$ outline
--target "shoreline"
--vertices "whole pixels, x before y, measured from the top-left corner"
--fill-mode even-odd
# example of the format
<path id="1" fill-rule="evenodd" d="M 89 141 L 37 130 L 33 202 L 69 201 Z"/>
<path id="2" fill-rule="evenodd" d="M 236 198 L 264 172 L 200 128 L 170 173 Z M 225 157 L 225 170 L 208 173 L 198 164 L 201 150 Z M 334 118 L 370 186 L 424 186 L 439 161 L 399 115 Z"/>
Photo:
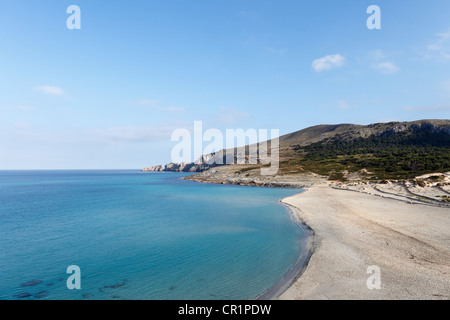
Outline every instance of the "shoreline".
<path id="1" fill-rule="evenodd" d="M 278 199 L 277 203 L 285 208 L 291 221 L 306 234 L 299 239 L 299 243 L 300 253 L 295 263 L 282 276 L 278 281 L 269 288 L 256 296 L 253 300 L 272 300 L 277 299 L 293 285 L 301 276 L 306 269 L 311 258 L 317 247 L 317 243 L 314 230 L 304 222 L 300 218 L 295 212 L 296 208 L 284 201 L 286 198 Z M 180 179 L 199 183 L 216 184 L 222 184 L 237 185 L 260 188 L 289 188 L 303 190 L 295 195 L 300 195 L 306 193 L 313 184 L 317 182 L 317 178 L 312 182 L 305 183 L 281 182 L 269 183 L 265 181 L 261 183 L 254 183 L 243 182 L 239 180 L 235 181 L 225 181 L 214 179 L 207 179 L 199 178 L 199 174 L 192 174 Z"/>
<path id="2" fill-rule="evenodd" d="M 447 235 L 450 228 L 450 209 L 441 207 L 435 207 L 425 204 L 410 204 L 391 198 L 384 198 L 362 193 L 348 192 L 344 189 L 334 189 L 327 184 L 318 184 L 304 192 L 285 198 L 282 202 L 291 206 L 296 217 L 303 224 L 307 225 L 315 233 L 313 237 L 314 249 L 308 263 L 299 275 L 283 293 L 273 298 L 283 300 L 350 299 L 360 300 L 383 299 L 450 299 L 450 240 Z M 367 285 L 369 266 L 378 266 L 381 271 L 381 290 L 370 290 Z"/>
<path id="3" fill-rule="evenodd" d="M 325 299 L 348 300 L 419 300 L 450 299 L 450 239 L 447 234 L 450 229 L 450 205 L 442 201 L 438 202 L 434 197 L 446 197 L 449 193 L 449 186 L 441 186 L 429 185 L 425 188 L 410 184 L 406 181 L 381 183 L 361 182 L 335 183 L 312 177 L 300 193 L 278 200 L 288 210 L 291 220 L 310 235 L 298 245 L 306 249 L 298 258 L 296 262 L 273 286 L 257 296 L 255 300 L 318 300 Z M 373 266 L 378 267 L 381 272 L 380 280 L 381 284 L 380 289 L 370 289 L 368 285 L 369 271 Z M 240 184 L 247 185 L 247 180 L 243 181 L 236 177 L 236 181 L 213 179 L 185 179 L 203 183 Z M 273 183 L 260 183 L 260 187 L 274 187 Z M 281 181 L 276 181 L 277 187 L 285 186 Z"/>
<path id="4" fill-rule="evenodd" d="M 315 232 L 308 225 L 299 220 L 295 213 L 294 208 L 287 204 L 282 199 L 277 202 L 287 210 L 291 220 L 302 230 L 304 231 L 305 235 L 299 241 L 300 253 L 296 261 L 288 271 L 271 287 L 256 297 L 255 300 L 272 300 L 278 298 L 295 283 L 307 268 L 309 261 L 316 249 L 315 240 L 314 242 Z M 296 195 L 300 195 L 308 191 L 305 188 L 304 191 Z"/>

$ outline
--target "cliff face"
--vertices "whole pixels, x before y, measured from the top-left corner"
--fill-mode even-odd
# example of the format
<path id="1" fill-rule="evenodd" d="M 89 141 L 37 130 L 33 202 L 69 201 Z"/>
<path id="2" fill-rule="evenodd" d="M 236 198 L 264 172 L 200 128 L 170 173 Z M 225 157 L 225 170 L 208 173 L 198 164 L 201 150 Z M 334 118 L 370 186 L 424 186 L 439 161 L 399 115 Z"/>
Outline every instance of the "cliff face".
<path id="1" fill-rule="evenodd" d="M 145 168 L 140 171 L 144 172 L 160 172 L 164 171 L 164 167 L 161 165 L 156 165 L 158 166 L 153 166 Z"/>
<path id="2" fill-rule="evenodd" d="M 224 156 L 220 161 L 219 156 L 215 154 L 211 154 L 203 156 L 195 162 L 191 163 L 183 162 L 185 163 L 169 163 L 164 166 L 160 165 L 153 166 L 145 168 L 140 171 L 144 172 L 201 172 L 221 165 L 221 163 L 226 163 Z"/>
<path id="3" fill-rule="evenodd" d="M 169 163 L 164 166 L 164 167 L 161 165 L 153 166 L 145 168 L 140 171 L 145 172 L 201 172 L 207 170 L 216 166 L 209 165 L 205 163 L 201 164 L 191 163 Z"/>
<path id="4" fill-rule="evenodd" d="M 169 163 L 164 166 L 160 165 L 159 165 L 148 167 L 141 170 L 143 172 L 186 172 L 190 169 L 192 168 L 194 170 L 194 169 L 190 164 L 186 163 L 180 163 L 182 164 L 174 163 Z M 197 172 L 196 171 L 192 171 L 195 172 Z"/>

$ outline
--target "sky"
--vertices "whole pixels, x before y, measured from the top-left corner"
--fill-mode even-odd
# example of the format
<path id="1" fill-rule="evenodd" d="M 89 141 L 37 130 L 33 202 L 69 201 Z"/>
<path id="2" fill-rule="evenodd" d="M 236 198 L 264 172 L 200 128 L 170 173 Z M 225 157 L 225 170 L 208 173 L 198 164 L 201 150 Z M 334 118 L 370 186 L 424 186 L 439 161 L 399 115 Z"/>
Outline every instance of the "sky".
<path id="1" fill-rule="evenodd" d="M 170 140 L 172 132 L 181 127 L 193 131 L 194 121 L 202 121 L 204 129 L 279 129 L 281 135 L 319 124 L 353 123 L 358 124 L 426 119 L 450 119 L 450 1 L 350 0 L 285 0 L 281 1 L 247 0 L 141 0 L 90 1 L 84 0 L 2 0 L 0 4 L 0 170 L 23 169 L 135 169 L 170 162 L 172 149 L 177 143 Z M 81 11 L 81 29 L 69 29 L 67 7 L 77 5 Z M 381 11 L 381 29 L 369 29 L 367 7 L 377 5 Z"/>

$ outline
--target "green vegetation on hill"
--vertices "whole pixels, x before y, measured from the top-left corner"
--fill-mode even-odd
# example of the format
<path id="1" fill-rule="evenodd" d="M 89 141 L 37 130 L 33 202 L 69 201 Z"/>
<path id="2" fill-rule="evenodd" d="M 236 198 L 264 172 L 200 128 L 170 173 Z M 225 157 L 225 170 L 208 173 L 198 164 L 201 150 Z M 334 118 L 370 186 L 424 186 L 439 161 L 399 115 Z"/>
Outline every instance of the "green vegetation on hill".
<path id="1" fill-rule="evenodd" d="M 435 171 L 450 171 L 450 134 L 443 130 L 437 131 L 426 128 L 420 128 L 403 132 L 394 132 L 388 131 L 378 135 L 372 135 L 366 138 L 346 139 L 340 135 L 304 146 L 297 145 L 293 148 L 297 156 L 283 164 L 285 167 L 300 166 L 305 170 L 328 176 L 332 180 L 344 180 L 344 172 L 356 172 L 366 169 L 369 173 L 364 173 L 368 179 L 399 179 L 412 178 L 418 175 Z"/>
<path id="2" fill-rule="evenodd" d="M 278 175 L 286 175 L 311 172 L 327 177 L 331 180 L 362 179 L 375 180 L 392 179 L 396 180 L 409 179 L 425 174 L 435 172 L 450 172 L 450 120 L 446 119 L 435 120 L 419 120 L 411 122 L 401 122 L 379 123 L 367 125 L 342 124 L 334 125 L 318 125 L 285 135 L 279 138 L 279 153 L 280 159 Z M 235 173 L 251 177 L 255 170 L 268 165 L 260 164 L 249 164 L 245 167 L 240 167 Z M 209 165 L 192 163 L 182 167 L 187 169 L 196 168 L 198 172 L 209 169 Z M 181 167 L 177 164 L 168 164 L 166 168 Z M 158 171 L 162 166 L 157 166 L 148 171 Z M 250 147 L 246 146 L 245 153 L 249 155 Z M 213 158 L 216 154 L 211 154 L 209 158 Z M 238 152 L 235 148 L 235 159 Z M 224 154 L 230 153 L 224 150 Z"/>

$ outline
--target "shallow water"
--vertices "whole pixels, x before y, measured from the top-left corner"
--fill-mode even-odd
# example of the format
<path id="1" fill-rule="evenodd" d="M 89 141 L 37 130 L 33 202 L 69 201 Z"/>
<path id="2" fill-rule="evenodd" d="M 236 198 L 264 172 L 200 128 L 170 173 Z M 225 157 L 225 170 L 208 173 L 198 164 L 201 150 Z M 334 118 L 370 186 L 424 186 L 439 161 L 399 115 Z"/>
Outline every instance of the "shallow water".
<path id="1" fill-rule="evenodd" d="M 299 240 L 306 236 L 291 219 L 285 209 L 276 200 L 298 193 L 299 189 L 285 189 L 203 184 L 179 179 L 187 174 L 169 173 L 156 173 L 146 174 L 130 170 L 112 171 L 0 171 L 0 299 L 252 299 L 276 283 L 296 261 L 300 252 Z M 72 264 L 81 268 L 81 290 L 69 290 L 65 284 L 69 275 L 65 271 Z"/>

